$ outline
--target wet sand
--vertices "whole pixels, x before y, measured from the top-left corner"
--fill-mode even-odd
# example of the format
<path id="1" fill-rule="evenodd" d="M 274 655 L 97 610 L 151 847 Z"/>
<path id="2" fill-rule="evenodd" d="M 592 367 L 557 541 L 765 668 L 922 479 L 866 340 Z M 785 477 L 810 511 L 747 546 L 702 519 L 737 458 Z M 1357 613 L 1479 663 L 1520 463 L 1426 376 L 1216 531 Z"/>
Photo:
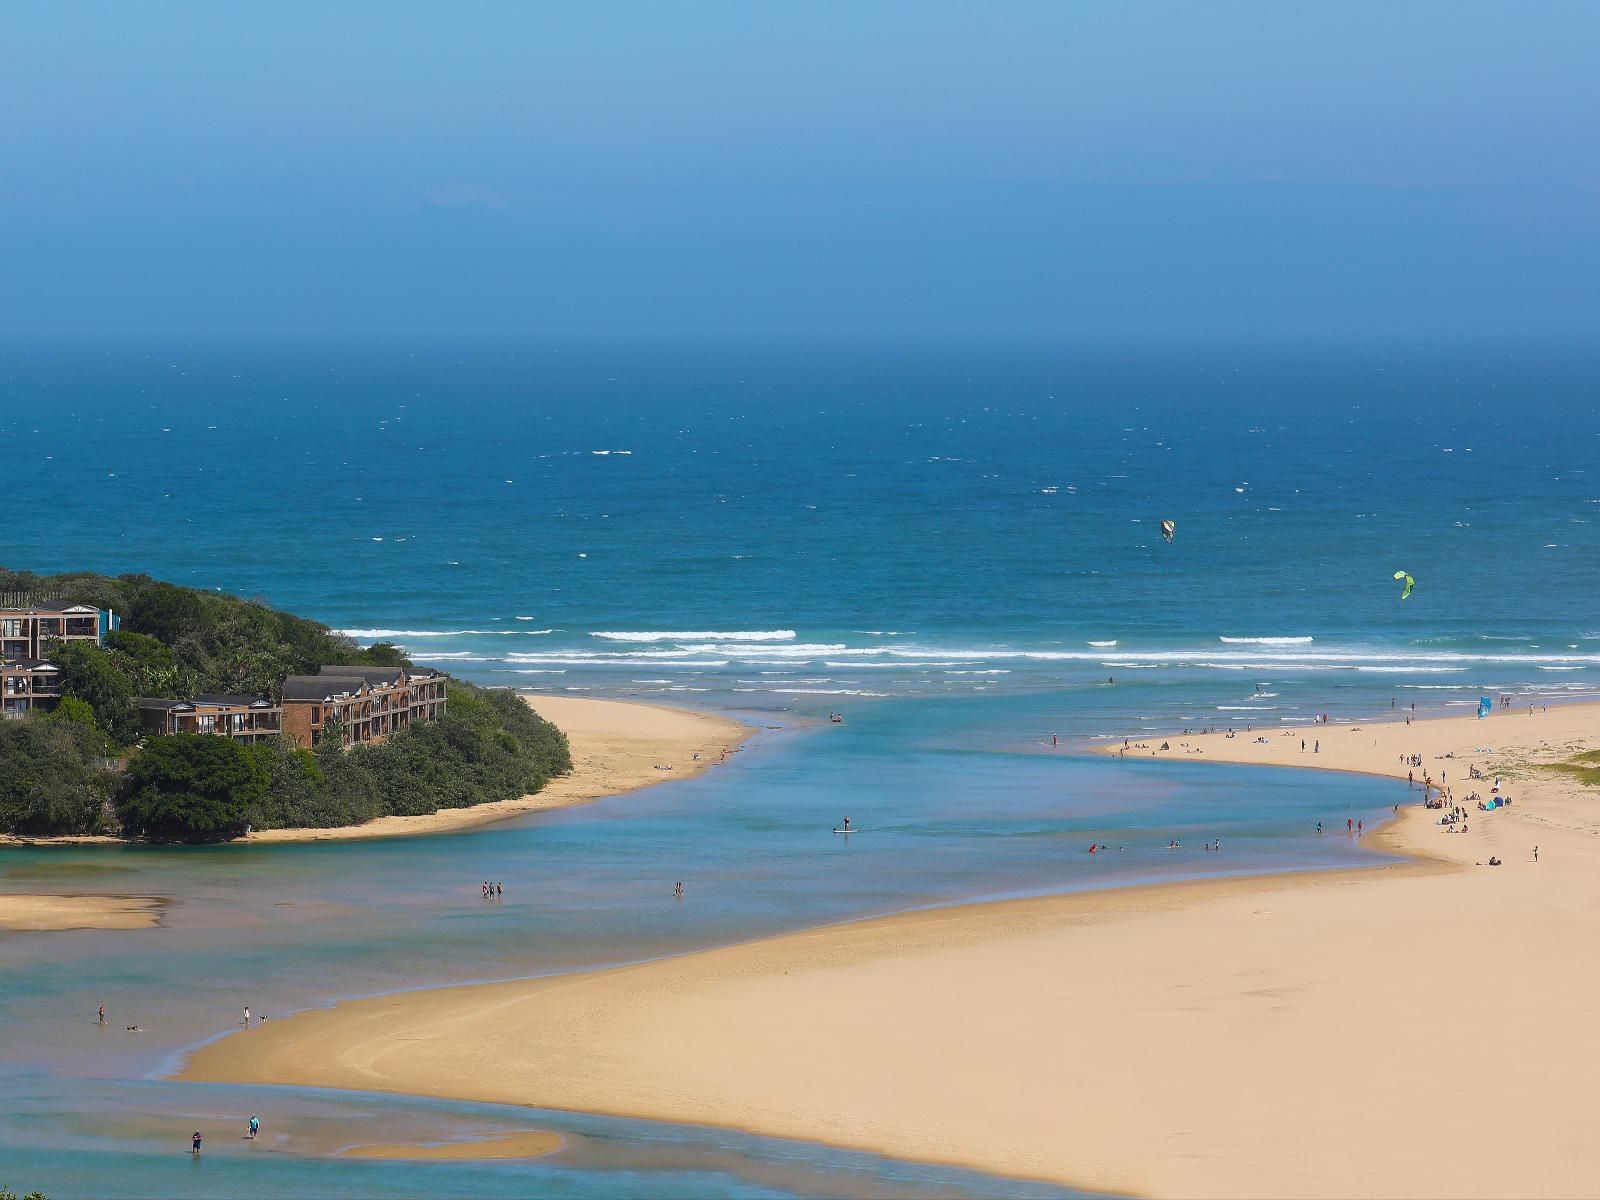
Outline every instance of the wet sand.
<path id="1" fill-rule="evenodd" d="M 206 1047 L 189 1062 L 185 1077 L 387 1090 L 713 1124 L 1117 1191 L 1168 1196 L 1591 1196 L 1600 1173 L 1600 1138 L 1593 1133 L 1593 1067 L 1600 1050 L 1600 797 L 1540 764 L 1600 742 L 1600 707 L 1358 728 L 1319 727 L 1320 754 L 1281 734 L 1169 739 L 1170 753 L 1399 774 L 1399 754 L 1415 753 L 1462 798 L 1470 761 L 1501 769 L 1513 806 L 1484 814 L 1469 803 L 1468 833 L 1448 833 L 1402 781 L 1394 786 L 1401 813 L 1384 837 L 1424 861 L 1364 870 L 1191 883 L 939 909 L 801 933 L 632 967 L 528 981 L 380 996 L 298 1016 Z M 1330 814 L 1326 836 L 1344 836 L 1343 814 Z"/>
<path id="2" fill-rule="evenodd" d="M 351 1147 L 341 1152 L 340 1157 L 427 1160 L 465 1160 L 522 1159 L 541 1157 L 562 1149 L 563 1141 L 559 1134 L 543 1131 L 522 1131 L 463 1141 L 432 1143 L 369 1144 Z"/>
<path id="3" fill-rule="evenodd" d="M 136 929 L 157 926 L 164 903 L 163 899 L 152 897 L 81 895 L 26 895 L 0 894 L 0 929 L 19 931 L 52 931 L 86 929 Z"/>

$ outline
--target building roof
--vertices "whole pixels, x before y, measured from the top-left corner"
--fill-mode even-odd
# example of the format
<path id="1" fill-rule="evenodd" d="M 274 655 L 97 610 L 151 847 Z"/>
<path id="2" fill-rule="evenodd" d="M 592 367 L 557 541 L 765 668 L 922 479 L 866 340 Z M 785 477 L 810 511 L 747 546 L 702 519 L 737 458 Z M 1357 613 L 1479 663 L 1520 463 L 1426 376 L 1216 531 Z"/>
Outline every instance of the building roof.
<path id="1" fill-rule="evenodd" d="M 319 668 L 319 674 L 326 678 L 360 679 L 370 684 L 393 684 L 403 679 L 407 672 L 405 668 L 399 667 L 326 665 Z"/>
<path id="2" fill-rule="evenodd" d="M 46 660 L 23 658 L 19 659 L 0 661 L 0 669 L 18 669 L 26 671 L 45 672 L 56 672 L 60 669 Z"/>
<path id="3" fill-rule="evenodd" d="M 312 701 L 318 702 L 343 694 L 351 694 L 358 690 L 363 681 L 358 678 L 347 677 L 289 676 L 284 681 L 282 693 L 284 702 L 297 701 L 303 702 Z"/>
<path id="4" fill-rule="evenodd" d="M 176 699 L 168 698 L 140 697 L 138 704 L 141 710 L 158 711 L 169 711 L 187 706 L 188 702 Z"/>
<path id="5" fill-rule="evenodd" d="M 259 696 L 241 695 L 214 694 L 197 696 L 193 701 L 196 705 L 242 707 L 275 707 L 270 700 Z"/>

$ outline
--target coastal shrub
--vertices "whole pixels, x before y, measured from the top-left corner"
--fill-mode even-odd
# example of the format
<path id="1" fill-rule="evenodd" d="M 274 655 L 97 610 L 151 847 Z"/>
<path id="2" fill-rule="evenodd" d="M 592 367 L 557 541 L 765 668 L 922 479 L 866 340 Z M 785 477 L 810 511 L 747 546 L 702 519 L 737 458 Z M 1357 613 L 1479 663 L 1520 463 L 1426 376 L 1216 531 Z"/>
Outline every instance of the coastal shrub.
<path id="1" fill-rule="evenodd" d="M 451 679 L 447 684 L 447 716 L 401 730 L 382 743 L 359 745 L 346 752 L 340 748 L 341 730 L 326 730 L 314 752 L 292 752 L 305 771 L 297 776 L 284 747 L 264 745 L 253 750 L 269 777 L 268 797 L 251 808 L 246 820 L 254 827 L 329 827 L 363 823 L 383 815 L 415 815 L 518 797 L 538 790 L 551 778 L 571 769 L 570 751 L 564 734 L 507 691 L 480 689 Z"/>
<path id="2" fill-rule="evenodd" d="M 169 645 L 200 625 L 201 607 L 200 594 L 194 590 L 167 583 L 153 583 L 138 594 L 124 615 L 123 625 L 128 630 L 145 635 Z"/>
<path id="3" fill-rule="evenodd" d="M 92 709 L 97 727 L 122 745 L 130 744 L 138 737 L 140 729 L 137 706 L 138 687 L 136 681 L 119 666 L 111 654 L 87 642 L 54 643 L 50 650 L 50 660 L 61 669 L 59 678 L 63 696 L 81 700 Z"/>
<path id="4" fill-rule="evenodd" d="M 359 824 L 386 814 L 418 814 L 512 798 L 537 790 L 572 766 L 566 736 L 508 691 L 482 689 L 450 679 L 446 717 L 402 730 L 383 743 L 341 750 L 342 730 L 332 722 L 312 753 L 273 743 L 245 748 L 214 735 L 199 735 L 212 749 L 172 749 L 195 742 L 195 734 L 147 739 L 118 795 L 118 809 L 129 830 L 158 838 L 205 839 L 238 829 Z M 44 576 L 0 568 L 0 591 L 29 595 L 41 602 L 87 603 L 123 614 L 124 628 L 106 635 L 104 649 L 80 642 L 53 645 L 50 655 L 62 668 L 61 726 L 83 730 L 79 756 L 96 768 L 107 735 L 120 747 L 140 737 L 138 696 L 190 699 L 206 693 L 280 694 L 285 675 L 313 673 L 321 664 L 410 666 L 399 647 L 381 642 L 365 649 L 320 623 L 273 609 L 264 602 L 163 583 L 140 573 L 109 577 L 85 573 Z M 87 792 L 65 758 L 60 784 L 0 812 L 0 828 L 79 825 L 100 824 L 106 785 Z"/>
<path id="5" fill-rule="evenodd" d="M 22 720 L 0 721 L 0 831 L 32 835 L 98 833 L 101 829 L 112 777 L 102 769 L 103 735 L 76 720 L 33 715 Z"/>
<path id="6" fill-rule="evenodd" d="M 256 828 L 286 828 L 318 825 L 323 811 L 322 790 L 326 780 L 312 752 L 298 748 L 285 738 L 245 748 L 267 775 L 267 788 L 260 800 L 246 807 L 245 823 Z"/>
<path id="7" fill-rule="evenodd" d="M 83 572 L 48 576 L 0 568 L 0 592 L 31 596 L 39 602 L 84 603 L 121 613 L 123 629 L 107 636 L 105 648 L 120 671 L 134 680 L 139 694 L 189 699 L 199 694 L 219 692 L 276 693 L 285 675 L 311 673 L 321 664 L 405 666 L 410 662 L 391 642 L 365 649 L 319 622 L 274 609 L 263 602 L 161 582 L 139 573 L 112 578 Z M 170 659 L 161 655 L 151 643 L 166 648 Z"/>
<path id="8" fill-rule="evenodd" d="M 97 729 L 93 708 L 86 702 L 73 696 L 65 696 L 58 701 L 54 709 L 47 714 L 48 719 L 72 722 L 90 729 Z"/>
<path id="9" fill-rule="evenodd" d="M 267 800 L 269 774 L 247 749 L 227 738 L 206 734 L 178 734 L 152 739 L 133 760 L 117 802 L 118 813 L 125 828 L 132 833 L 163 840 L 206 840 L 237 835 L 247 822 L 247 813 Z"/>

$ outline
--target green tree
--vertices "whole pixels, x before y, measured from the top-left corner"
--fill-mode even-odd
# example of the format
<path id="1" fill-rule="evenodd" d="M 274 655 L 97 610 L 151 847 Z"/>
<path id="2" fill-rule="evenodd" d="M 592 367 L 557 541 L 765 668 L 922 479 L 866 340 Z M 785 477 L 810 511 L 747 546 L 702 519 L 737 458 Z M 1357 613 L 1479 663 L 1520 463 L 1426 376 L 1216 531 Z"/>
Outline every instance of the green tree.
<path id="1" fill-rule="evenodd" d="M 18 721 L 0 721 L 0 831 L 36 835 L 98 832 L 104 820 L 104 803 L 110 788 L 110 775 L 101 769 L 102 734 L 71 719 L 47 719 L 36 716 Z"/>
<path id="2" fill-rule="evenodd" d="M 73 722 L 91 729 L 97 729 L 93 708 L 86 702 L 74 696 L 65 696 L 58 701 L 56 706 L 49 714 L 49 719 Z"/>
<path id="3" fill-rule="evenodd" d="M 93 711 L 96 725 L 120 744 L 126 745 L 136 740 L 140 732 L 135 681 L 119 667 L 111 655 L 88 642 L 54 643 L 50 650 L 50 660 L 61 669 L 60 682 L 64 696 L 84 701 Z"/>
<path id="4" fill-rule="evenodd" d="M 151 739 L 133 761 L 118 801 L 118 814 L 128 831 L 159 839 L 206 840 L 237 835 L 246 826 L 248 811 L 265 803 L 270 783 L 268 774 L 257 759 L 229 738 L 208 734 L 180 734 Z"/>
<path id="5" fill-rule="evenodd" d="M 200 595 L 194 590 L 166 583 L 154 583 L 142 591 L 134 601 L 124 623 L 130 631 L 149 635 L 170 646 L 184 634 L 199 626 L 201 615 Z"/>

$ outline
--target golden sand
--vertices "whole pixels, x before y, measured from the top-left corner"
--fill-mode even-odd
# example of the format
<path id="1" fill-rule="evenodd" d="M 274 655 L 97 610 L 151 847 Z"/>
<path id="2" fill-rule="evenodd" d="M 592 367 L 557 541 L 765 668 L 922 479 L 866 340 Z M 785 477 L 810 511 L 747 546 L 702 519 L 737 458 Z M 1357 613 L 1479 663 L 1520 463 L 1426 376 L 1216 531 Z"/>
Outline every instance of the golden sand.
<path id="1" fill-rule="evenodd" d="M 527 981 L 381 996 L 300 1015 L 199 1051 L 185 1077 L 398 1091 L 720 1125 L 1124 1192 L 1170 1196 L 1594 1196 L 1600 1173 L 1594 1099 L 1600 1030 L 1600 790 L 1586 791 L 1536 765 L 1600 743 L 1600 707 L 1569 707 L 1542 713 L 1316 730 L 1321 752 L 1299 755 L 1299 732 L 1169 739 L 1170 753 L 1400 775 L 1400 754 L 1420 753 L 1428 770 L 1464 796 L 1470 761 L 1501 769 L 1512 808 L 1468 815 L 1469 833 L 1448 833 L 1414 802 L 1388 832 L 1393 844 L 1433 861 L 1365 870 L 1193 883 L 933 910 L 818 930 L 632 967 Z M 1397 782 L 1396 803 L 1420 798 Z"/>
<path id="2" fill-rule="evenodd" d="M 132 929 L 153 927 L 159 923 L 163 900 L 151 897 L 80 895 L 26 895 L 0 894 L 0 929 L 23 931 L 51 931 L 85 929 Z"/>

